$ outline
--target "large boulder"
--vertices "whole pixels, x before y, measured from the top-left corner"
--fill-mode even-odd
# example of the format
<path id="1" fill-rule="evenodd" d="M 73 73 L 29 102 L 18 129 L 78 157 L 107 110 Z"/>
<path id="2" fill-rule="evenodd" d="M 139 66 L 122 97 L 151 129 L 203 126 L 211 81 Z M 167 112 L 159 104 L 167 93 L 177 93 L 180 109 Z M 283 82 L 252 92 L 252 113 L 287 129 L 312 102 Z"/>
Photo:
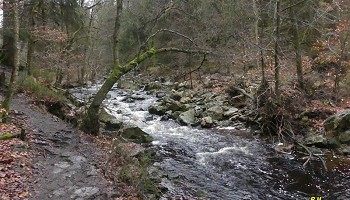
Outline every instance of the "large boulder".
<path id="1" fill-rule="evenodd" d="M 220 106 L 212 106 L 214 107 L 210 107 L 206 112 L 205 110 L 206 115 L 211 117 L 214 120 L 220 121 L 221 120 L 224 118 L 224 111 L 222 107 Z"/>
<path id="2" fill-rule="evenodd" d="M 123 123 L 122 121 L 118 119 L 114 116 L 108 113 L 105 109 L 101 109 L 99 115 L 99 120 L 103 125 L 102 127 L 106 130 L 113 131 L 118 130 L 122 127 Z"/>
<path id="3" fill-rule="evenodd" d="M 325 120 L 324 125 L 324 129 L 325 127 L 326 131 L 334 131 L 338 133 L 348 131 L 346 130 L 350 130 L 350 109 L 348 109 L 333 115 Z"/>
<path id="4" fill-rule="evenodd" d="M 119 133 L 120 133 L 121 137 L 122 137 L 132 142 L 139 144 L 145 143 L 149 143 L 152 142 L 153 138 L 148 134 L 140 129 L 139 127 L 135 126 L 126 126 L 121 129 Z"/>
<path id="5" fill-rule="evenodd" d="M 198 122 L 195 116 L 195 111 L 194 109 L 190 109 L 190 110 L 183 112 L 179 115 L 178 120 L 180 124 L 185 125 L 194 125 L 198 123 Z"/>

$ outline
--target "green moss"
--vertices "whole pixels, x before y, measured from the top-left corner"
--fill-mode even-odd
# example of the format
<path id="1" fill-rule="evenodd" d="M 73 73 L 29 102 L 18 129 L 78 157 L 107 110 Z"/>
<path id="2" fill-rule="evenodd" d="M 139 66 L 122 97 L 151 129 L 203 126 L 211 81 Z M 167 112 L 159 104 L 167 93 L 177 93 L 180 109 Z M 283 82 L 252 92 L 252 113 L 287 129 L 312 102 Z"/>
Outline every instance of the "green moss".
<path id="1" fill-rule="evenodd" d="M 47 86 L 38 81 L 33 77 L 29 76 L 30 77 L 26 77 L 20 84 L 19 87 L 21 90 L 28 91 L 35 97 L 38 99 L 47 99 L 55 101 L 67 101 L 67 100 L 63 94 L 59 93 L 49 89 Z"/>

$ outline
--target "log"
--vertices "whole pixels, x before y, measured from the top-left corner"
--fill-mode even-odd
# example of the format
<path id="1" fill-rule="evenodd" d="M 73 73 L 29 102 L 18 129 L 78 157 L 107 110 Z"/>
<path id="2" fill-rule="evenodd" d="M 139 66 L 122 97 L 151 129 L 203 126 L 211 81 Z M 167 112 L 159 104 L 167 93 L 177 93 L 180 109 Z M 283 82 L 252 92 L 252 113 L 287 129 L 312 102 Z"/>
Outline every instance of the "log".
<path id="1" fill-rule="evenodd" d="M 21 132 L 15 133 L 9 133 L 1 135 L 0 136 L 0 140 L 5 140 L 14 138 L 18 138 L 24 141 L 25 139 L 26 134 L 24 129 L 21 129 Z"/>

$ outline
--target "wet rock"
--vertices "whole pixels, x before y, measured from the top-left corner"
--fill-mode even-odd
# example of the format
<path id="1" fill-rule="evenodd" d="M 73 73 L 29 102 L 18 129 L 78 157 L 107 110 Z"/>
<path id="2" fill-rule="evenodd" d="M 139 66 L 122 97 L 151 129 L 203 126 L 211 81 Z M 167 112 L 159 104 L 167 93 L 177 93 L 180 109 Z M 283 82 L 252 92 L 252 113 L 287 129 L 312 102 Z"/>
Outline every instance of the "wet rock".
<path id="1" fill-rule="evenodd" d="M 304 143 L 308 146 L 314 146 L 318 147 L 323 148 L 327 147 L 328 142 L 326 138 L 322 135 L 314 135 L 310 136 L 306 138 Z"/>
<path id="2" fill-rule="evenodd" d="M 343 145 L 338 149 L 339 153 L 340 153 L 346 156 L 349 156 L 350 154 L 350 146 L 346 145 Z"/>
<path id="3" fill-rule="evenodd" d="M 189 97 L 183 97 L 180 99 L 180 103 L 185 104 L 190 103 L 191 102 L 191 98 Z"/>
<path id="4" fill-rule="evenodd" d="M 171 103 L 166 109 L 167 110 L 171 110 L 172 112 L 181 111 L 185 111 L 187 110 L 187 106 L 186 105 L 179 102 L 179 101 L 175 101 Z"/>
<path id="5" fill-rule="evenodd" d="M 151 105 L 148 110 L 150 114 L 160 115 L 164 115 L 167 110 L 167 109 L 164 105 L 160 104 L 153 104 L 155 105 Z"/>
<path id="6" fill-rule="evenodd" d="M 157 81 L 156 82 L 152 82 L 148 84 L 145 86 L 145 90 L 149 90 L 148 91 L 152 90 L 156 90 L 161 89 L 161 83 Z"/>
<path id="7" fill-rule="evenodd" d="M 350 131 L 346 131 L 341 133 L 338 135 L 338 138 L 339 142 L 344 143 L 342 144 L 349 143 L 350 141 Z"/>
<path id="8" fill-rule="evenodd" d="M 193 125 L 197 123 L 195 116 L 195 111 L 194 109 L 190 109 L 190 110 L 183 112 L 179 115 L 178 120 L 180 124 L 185 125 Z"/>
<path id="9" fill-rule="evenodd" d="M 101 109 L 100 113 L 99 114 L 99 120 L 104 124 L 103 128 L 106 130 L 119 130 L 121 127 L 123 123 L 121 120 L 119 120 L 114 116 L 108 113 L 105 109 Z"/>
<path id="10" fill-rule="evenodd" d="M 350 109 L 347 109 L 332 116 L 326 119 L 324 123 L 324 126 L 327 131 L 343 132 L 349 130 L 350 130 Z"/>
<path id="11" fill-rule="evenodd" d="M 140 95 L 134 94 L 130 96 L 131 99 L 138 100 L 145 100 L 145 97 Z"/>
<path id="12" fill-rule="evenodd" d="M 328 147 L 331 148 L 339 148 L 341 144 L 336 138 L 331 138 L 329 139 L 328 140 Z"/>
<path id="13" fill-rule="evenodd" d="M 73 196 L 72 194 L 71 198 L 78 198 L 87 199 L 91 198 L 97 194 L 98 194 L 100 190 L 98 189 L 100 188 L 94 187 L 82 187 L 82 188 L 75 190 Z"/>
<path id="14" fill-rule="evenodd" d="M 225 111 L 223 115 L 225 116 L 223 117 L 231 117 L 239 111 L 239 109 L 234 107 L 229 108 L 227 111 Z"/>
<path id="15" fill-rule="evenodd" d="M 204 128 L 211 128 L 214 124 L 214 123 L 211 117 L 209 116 L 207 117 L 203 117 L 201 121 L 201 127 Z"/>
<path id="16" fill-rule="evenodd" d="M 180 101 L 181 97 L 182 99 L 183 93 L 184 92 L 175 91 L 177 90 L 172 90 L 171 93 L 170 98 L 176 101 Z"/>
<path id="17" fill-rule="evenodd" d="M 140 86 L 138 85 L 134 82 L 130 80 L 128 80 L 120 79 L 117 84 L 117 87 L 121 89 L 136 90 L 140 89 Z"/>
<path id="18" fill-rule="evenodd" d="M 122 137 L 131 141 L 138 144 L 147 143 L 148 143 L 152 142 L 153 138 L 148 134 L 140 129 L 139 127 L 133 126 L 128 126 L 126 127 L 125 127 L 120 130 L 120 134 Z"/>
<path id="19" fill-rule="evenodd" d="M 196 106 L 194 109 L 195 113 L 195 117 L 201 117 L 203 113 L 203 108 L 199 106 Z"/>
<path id="20" fill-rule="evenodd" d="M 157 98 L 161 98 L 167 95 L 163 92 L 157 92 L 156 95 Z"/>
<path id="21" fill-rule="evenodd" d="M 214 120 L 218 120 L 218 121 L 222 120 L 224 116 L 224 112 L 222 107 L 220 106 L 214 106 L 210 108 L 205 112 L 207 116 L 209 116 Z"/>
<path id="22" fill-rule="evenodd" d="M 163 83 L 163 85 L 169 87 L 173 87 L 174 85 L 174 83 L 170 81 L 167 81 Z"/>
<path id="23" fill-rule="evenodd" d="M 183 112 L 181 111 L 175 111 L 177 112 L 173 112 L 170 114 L 170 118 L 174 120 L 176 120 L 180 117 L 178 116 Z"/>

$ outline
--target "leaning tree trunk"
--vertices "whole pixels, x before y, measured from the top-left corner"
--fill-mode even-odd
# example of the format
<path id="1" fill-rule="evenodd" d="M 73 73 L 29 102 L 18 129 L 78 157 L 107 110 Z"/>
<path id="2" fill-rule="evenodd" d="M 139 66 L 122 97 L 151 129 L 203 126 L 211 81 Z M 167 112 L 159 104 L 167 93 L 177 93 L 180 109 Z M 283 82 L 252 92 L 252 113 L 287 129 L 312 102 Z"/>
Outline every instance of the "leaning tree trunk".
<path id="1" fill-rule="evenodd" d="M 13 23 L 11 26 L 13 30 L 13 44 L 11 44 L 15 47 L 13 53 L 13 65 L 12 72 L 8 89 L 4 100 L 2 103 L 3 108 L 7 109 L 5 110 L 9 110 L 9 108 L 10 102 L 14 93 L 16 89 L 16 81 L 18 73 L 19 61 L 18 43 L 19 41 L 19 19 L 18 6 L 16 0 L 12 0 L 8 2 L 12 5 L 13 5 L 12 9 Z"/>
<path id="2" fill-rule="evenodd" d="M 111 89 L 115 83 L 119 80 L 121 76 L 130 71 L 143 61 L 157 54 L 170 51 L 177 52 L 194 54 L 197 53 L 207 54 L 210 53 L 206 51 L 190 50 L 174 48 L 164 48 L 158 49 L 152 48 L 147 51 L 131 61 L 122 67 L 119 65 L 115 66 L 112 72 L 98 91 L 88 109 L 83 119 L 83 121 L 80 127 L 85 132 L 97 135 L 99 131 L 99 125 L 98 116 L 100 107 L 107 94 Z"/>

